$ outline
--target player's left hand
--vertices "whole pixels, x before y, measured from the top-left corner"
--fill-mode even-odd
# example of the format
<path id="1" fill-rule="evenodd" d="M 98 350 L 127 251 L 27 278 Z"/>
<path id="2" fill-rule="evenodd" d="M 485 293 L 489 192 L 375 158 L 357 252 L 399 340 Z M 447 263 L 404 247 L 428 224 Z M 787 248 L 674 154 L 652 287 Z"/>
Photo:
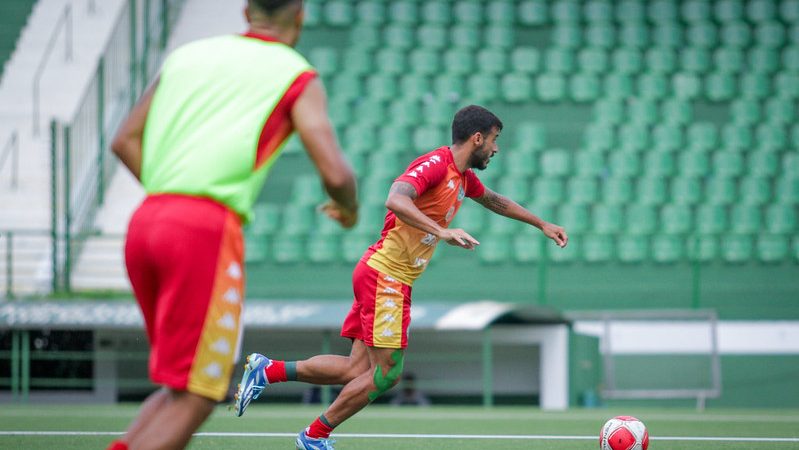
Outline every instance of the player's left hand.
<path id="1" fill-rule="evenodd" d="M 553 240 L 556 244 L 562 248 L 566 246 L 568 242 L 568 237 L 564 228 L 554 224 L 548 223 L 544 223 L 541 229 L 544 234 L 549 238 Z"/>

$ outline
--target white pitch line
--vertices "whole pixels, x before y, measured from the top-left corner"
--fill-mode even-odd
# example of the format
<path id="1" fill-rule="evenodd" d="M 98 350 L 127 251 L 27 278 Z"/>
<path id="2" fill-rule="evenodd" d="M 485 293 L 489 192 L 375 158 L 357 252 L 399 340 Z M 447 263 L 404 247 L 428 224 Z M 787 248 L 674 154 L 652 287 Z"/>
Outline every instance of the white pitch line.
<path id="1" fill-rule="evenodd" d="M 596 436 L 542 435 L 489 435 L 427 434 L 373 434 L 351 433 L 336 433 L 334 437 L 345 438 L 363 438 L 378 439 L 382 438 L 415 439 L 465 439 L 498 440 L 597 440 Z M 692 437 L 654 436 L 649 440 L 660 441 L 743 442 L 795 443 L 799 442 L 799 438 L 745 437 Z M 120 435 L 124 432 L 88 431 L 0 431 L 0 436 L 115 436 Z M 295 437 L 297 433 L 235 432 L 201 432 L 194 435 L 198 437 L 260 437 L 264 438 L 285 437 Z"/>

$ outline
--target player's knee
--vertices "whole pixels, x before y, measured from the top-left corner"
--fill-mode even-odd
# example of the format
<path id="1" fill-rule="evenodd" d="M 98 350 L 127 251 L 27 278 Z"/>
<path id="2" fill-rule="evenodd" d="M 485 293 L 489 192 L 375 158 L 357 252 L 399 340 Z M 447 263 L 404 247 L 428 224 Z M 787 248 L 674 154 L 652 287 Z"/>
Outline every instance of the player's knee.
<path id="1" fill-rule="evenodd" d="M 396 349 L 391 355 L 390 361 L 375 366 L 373 379 L 375 387 L 375 391 L 371 392 L 369 396 L 370 401 L 373 401 L 396 385 L 400 380 L 404 364 L 404 352 L 400 349 Z"/>

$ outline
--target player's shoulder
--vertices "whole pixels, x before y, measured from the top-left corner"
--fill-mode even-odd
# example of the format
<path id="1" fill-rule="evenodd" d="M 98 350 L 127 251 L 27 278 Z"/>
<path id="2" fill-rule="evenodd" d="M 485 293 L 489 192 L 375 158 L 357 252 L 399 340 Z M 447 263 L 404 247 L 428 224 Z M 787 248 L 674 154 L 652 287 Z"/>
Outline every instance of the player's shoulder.
<path id="1" fill-rule="evenodd" d="M 444 146 L 428 152 L 421 155 L 412 161 L 410 165 L 412 166 L 427 162 L 431 164 L 438 164 L 443 163 L 445 166 L 449 159 L 449 147 Z"/>

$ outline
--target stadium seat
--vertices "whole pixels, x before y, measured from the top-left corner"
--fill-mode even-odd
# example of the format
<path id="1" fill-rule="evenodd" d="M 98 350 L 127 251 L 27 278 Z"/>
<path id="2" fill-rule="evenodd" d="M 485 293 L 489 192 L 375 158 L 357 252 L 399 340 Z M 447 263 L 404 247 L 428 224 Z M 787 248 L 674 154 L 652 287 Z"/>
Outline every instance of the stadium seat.
<path id="1" fill-rule="evenodd" d="M 594 123 L 588 126 L 589 128 L 597 124 L 605 124 L 618 125 L 624 121 L 626 117 L 624 104 L 621 100 L 613 98 L 603 98 L 593 103 L 593 113 L 592 115 Z M 615 129 L 611 128 L 611 132 L 615 134 Z"/>
<path id="2" fill-rule="evenodd" d="M 391 116 L 395 131 L 400 126 L 405 127 L 418 125 L 422 116 L 421 102 L 415 96 L 404 96 L 394 101 L 389 103 L 388 110 L 389 118 Z M 381 145 L 390 145 L 393 143 L 381 139 Z"/>
<path id="3" fill-rule="evenodd" d="M 388 15 L 392 23 L 400 24 L 410 26 L 416 26 L 419 20 L 418 2 L 407 0 L 397 0 L 389 2 L 389 13 Z"/>
<path id="4" fill-rule="evenodd" d="M 331 239 L 330 236 L 320 235 L 314 233 L 314 234 L 310 236 L 306 244 L 306 253 L 308 261 L 319 264 L 325 264 L 338 262 L 340 257 L 341 251 L 339 245 L 340 241 L 337 239 Z"/>
<path id="5" fill-rule="evenodd" d="M 282 234 L 275 237 L 272 246 L 272 257 L 275 262 L 279 264 L 293 264 L 301 262 L 304 257 L 302 237 L 294 234 Z"/>
<path id="6" fill-rule="evenodd" d="M 771 177 L 777 174 L 779 167 L 778 153 L 769 151 L 755 151 L 750 153 L 747 166 L 749 174 L 756 177 Z"/>
<path id="7" fill-rule="evenodd" d="M 354 23 L 354 12 L 353 3 L 345 0 L 331 0 L 324 3 L 324 13 L 325 21 L 328 25 L 336 27 L 343 27 L 348 26 Z"/>
<path id="8" fill-rule="evenodd" d="M 526 201 L 530 191 L 530 184 L 525 176 L 504 176 L 498 181 L 496 190 L 506 196 L 512 199 L 518 203 L 522 203 Z"/>
<path id="9" fill-rule="evenodd" d="M 443 143 L 449 142 L 448 135 L 442 127 L 431 125 L 426 125 L 417 128 L 414 132 L 413 141 L 414 148 L 421 152 L 424 151 L 429 151 L 439 147 Z"/>
<path id="10" fill-rule="evenodd" d="M 650 73 L 657 74 L 672 74 L 677 68 L 677 57 L 675 52 L 671 49 L 663 47 L 653 47 L 648 49 L 645 53 L 646 66 Z"/>
<path id="11" fill-rule="evenodd" d="M 414 37 L 415 29 L 408 25 L 401 25 L 394 23 L 383 28 L 384 38 L 383 37 L 384 43 L 388 48 L 394 48 L 405 51 L 409 50 L 415 46 L 415 42 Z M 406 2 L 399 2 L 396 4 L 401 4 Z M 392 19 L 396 22 L 396 18 Z"/>
<path id="12" fill-rule="evenodd" d="M 486 15 L 484 11 L 482 2 L 471 0 L 465 0 L 463 1 L 455 2 L 452 4 L 454 20 L 457 23 L 466 24 L 472 26 L 482 24 L 485 16 Z"/>
<path id="13" fill-rule="evenodd" d="M 741 181 L 740 186 L 739 201 L 741 201 L 745 204 L 762 205 L 768 202 L 771 198 L 771 184 L 769 179 L 758 177 L 746 177 Z"/>
<path id="14" fill-rule="evenodd" d="M 448 30 L 438 24 L 426 24 L 419 27 L 416 32 L 417 34 L 417 41 L 422 48 L 439 52 L 445 49 L 449 43 Z M 424 5 L 426 6 L 442 2 L 429 2 Z"/>
<path id="15" fill-rule="evenodd" d="M 309 60 L 320 75 L 324 77 L 331 77 L 339 70 L 338 55 L 335 48 L 329 47 L 317 47 L 309 52 Z"/>
<path id="16" fill-rule="evenodd" d="M 477 66 L 481 72 L 488 74 L 497 75 L 503 74 L 508 72 L 509 68 L 507 53 L 493 49 L 485 48 L 477 52 Z"/>
<path id="17" fill-rule="evenodd" d="M 497 99 L 499 94 L 499 78 L 495 75 L 483 73 L 478 73 L 468 77 L 467 82 L 469 98 L 474 100 L 479 103 L 487 102 L 491 102 Z"/>
<path id="18" fill-rule="evenodd" d="M 421 19 L 427 24 L 435 25 L 438 29 L 451 24 L 452 16 L 449 2 L 441 0 L 433 0 L 431 1 L 426 1 L 422 3 Z"/>
<path id="19" fill-rule="evenodd" d="M 578 239 L 570 239 L 568 245 L 564 248 L 559 247 L 550 241 L 546 242 L 545 247 L 548 259 L 557 264 L 566 264 L 576 262 L 579 258 L 582 245 L 581 241 Z"/>
<path id="20" fill-rule="evenodd" d="M 563 180 L 559 178 L 539 177 L 535 177 L 534 184 L 530 196 L 531 200 L 538 204 L 545 205 L 556 205 L 562 202 L 565 197 L 565 190 Z"/>
<path id="21" fill-rule="evenodd" d="M 721 238 L 721 252 L 724 262 L 736 264 L 748 262 L 752 257 L 752 251 L 753 249 L 752 240 L 749 236 L 741 235 L 727 235 Z"/>
<path id="22" fill-rule="evenodd" d="M 607 0 L 589 0 L 584 6 L 584 17 L 587 22 L 592 23 L 596 22 L 603 23 L 613 22 L 613 4 Z"/>
<path id="23" fill-rule="evenodd" d="M 477 254 L 481 263 L 488 264 L 499 264 L 506 263 L 510 261 L 512 247 L 511 246 L 513 237 L 507 234 L 489 233 L 483 236 L 480 240 L 480 245 Z"/>
<path id="24" fill-rule="evenodd" d="M 459 75 L 464 75 L 471 74 L 475 69 L 473 55 L 467 50 L 460 48 L 452 48 L 444 53 L 444 68 L 448 74 Z"/>
<path id="25" fill-rule="evenodd" d="M 796 122 L 796 106 L 794 102 L 786 98 L 771 98 L 765 103 L 766 118 L 771 124 L 788 125 L 792 124 Z"/>
<path id="26" fill-rule="evenodd" d="M 776 203 L 767 207 L 766 214 L 766 227 L 770 233 L 777 234 L 784 234 L 788 235 L 796 233 L 797 222 L 797 218 L 795 209 L 788 205 Z"/>
<path id="27" fill-rule="evenodd" d="M 626 99 L 633 95 L 633 80 L 631 76 L 627 74 L 616 72 L 611 72 L 604 77 L 603 82 L 603 89 L 606 98 L 613 99 Z"/>
<path id="28" fill-rule="evenodd" d="M 779 14 L 781 19 L 786 22 L 795 24 L 799 23 L 799 4 L 791 0 L 780 0 Z"/>
<path id="29" fill-rule="evenodd" d="M 347 70 L 353 72 L 358 71 L 350 65 L 353 63 L 359 63 L 359 61 L 351 61 L 347 54 L 351 55 L 356 53 L 365 54 L 370 51 L 376 50 L 382 45 L 383 41 L 380 31 L 382 30 L 376 26 L 365 24 L 359 24 L 352 27 L 349 34 L 349 47 L 345 54 L 342 58 L 342 62 L 346 61 Z M 358 73 L 366 73 L 363 70 Z M 368 62 L 371 64 L 371 58 Z"/>
<path id="30" fill-rule="evenodd" d="M 386 22 L 386 7 L 384 3 L 378 2 L 359 2 L 356 6 L 356 16 L 358 22 L 376 26 L 380 26 Z"/>
<path id="31" fill-rule="evenodd" d="M 720 39 L 721 45 L 742 49 L 746 48 L 752 43 L 752 31 L 747 23 L 740 21 L 736 21 L 732 22 L 726 23 L 721 27 L 721 35 Z"/>
<path id="32" fill-rule="evenodd" d="M 641 236 L 619 235 L 617 242 L 616 253 L 620 261 L 624 263 L 640 263 L 648 259 L 649 255 L 649 239 L 645 236 Z"/>
<path id="33" fill-rule="evenodd" d="M 669 82 L 667 77 L 662 74 L 648 72 L 640 75 L 637 81 L 637 90 L 640 97 L 644 99 L 653 100 L 661 100 L 669 94 Z"/>
<path id="34" fill-rule="evenodd" d="M 746 12 L 746 18 L 753 22 L 763 22 L 775 19 L 777 14 L 777 2 L 770 0 L 751 0 L 747 3 Z"/>
<path id="35" fill-rule="evenodd" d="M 723 147 L 728 150 L 735 151 L 746 151 L 752 147 L 754 143 L 753 133 L 751 128 L 733 124 L 727 124 L 722 128 L 721 135 Z"/>
<path id="36" fill-rule="evenodd" d="M 710 68 L 711 64 L 711 59 L 710 52 L 706 49 L 695 47 L 688 47 L 680 50 L 680 64 L 682 70 L 700 75 L 704 75 Z"/>
<path id="37" fill-rule="evenodd" d="M 724 232 L 727 227 L 727 218 L 726 209 L 720 205 L 702 205 L 697 210 L 696 219 L 697 229 L 700 234 L 719 234 Z"/>
<path id="38" fill-rule="evenodd" d="M 700 77 L 694 73 L 686 72 L 678 72 L 673 75 L 671 80 L 672 84 L 672 91 L 675 97 L 682 100 L 690 100 L 699 96 L 702 91 L 702 82 Z"/>
<path id="39" fill-rule="evenodd" d="M 488 18 L 488 23 L 496 25 L 500 25 L 504 27 L 512 27 L 515 21 L 517 16 L 513 1 L 501 0 L 492 0 L 486 7 L 486 14 Z"/>
<path id="40" fill-rule="evenodd" d="M 736 88 L 736 78 L 731 74 L 720 72 L 713 72 L 706 76 L 704 85 L 707 99 L 713 102 L 725 102 L 730 100 L 735 97 L 737 93 Z"/>
<path id="41" fill-rule="evenodd" d="M 635 124 L 653 125 L 660 120 L 658 106 L 656 100 L 644 97 L 632 99 L 628 102 L 628 119 Z"/>
<path id="42" fill-rule="evenodd" d="M 722 46 L 714 51 L 713 56 L 714 65 L 719 72 L 730 74 L 738 74 L 742 72 L 746 69 L 746 60 L 744 52 L 739 48 L 728 46 Z"/>
<path id="43" fill-rule="evenodd" d="M 688 126 L 687 131 L 687 141 L 690 147 L 690 150 L 697 151 L 707 151 L 716 148 L 719 143 L 719 135 L 718 130 L 714 124 L 709 122 L 696 122 Z"/>
<path id="44" fill-rule="evenodd" d="M 528 26 L 538 26 L 546 24 L 549 19 L 549 6 L 547 0 L 524 0 L 519 3 L 517 9 L 519 22 L 523 25 Z"/>
<path id="45" fill-rule="evenodd" d="M 474 50 L 480 47 L 482 42 L 482 38 L 480 33 L 472 27 L 463 24 L 459 24 L 452 27 L 450 41 L 454 47 L 470 50 Z"/>
<path id="46" fill-rule="evenodd" d="M 524 148 L 517 148 L 511 150 L 500 158 L 494 159 L 490 163 L 492 166 L 499 163 L 500 160 L 504 160 L 507 167 L 506 173 L 509 175 L 526 177 L 537 173 L 538 169 L 538 158 L 532 149 Z"/>
<path id="47" fill-rule="evenodd" d="M 526 121 L 520 123 L 516 126 L 515 137 L 514 141 L 517 148 L 522 148 L 534 150 L 541 150 L 545 148 L 547 143 L 546 130 L 540 123 Z"/>
<path id="48" fill-rule="evenodd" d="M 602 151 L 608 151 L 615 147 L 616 143 L 615 127 L 611 122 L 604 122 L 592 123 L 586 128 L 584 134 L 584 146 L 589 152 Z"/>
<path id="49" fill-rule="evenodd" d="M 652 258 L 656 263 L 669 264 L 679 262 L 683 256 L 683 239 L 680 237 L 672 235 L 658 235 L 653 238 L 651 243 L 652 249 Z"/>
<path id="50" fill-rule="evenodd" d="M 585 42 L 589 43 L 591 46 L 609 50 L 616 44 L 616 35 L 614 26 L 609 23 L 599 22 L 601 23 L 590 23 L 585 30 Z"/>
<path id="51" fill-rule="evenodd" d="M 615 13 L 615 17 L 616 21 L 624 23 L 625 22 L 642 22 L 646 20 L 647 11 L 644 3 L 636 0 L 621 0 L 616 4 Z"/>
<path id="52" fill-rule="evenodd" d="M 787 131 L 781 124 L 766 122 L 758 125 L 755 131 L 758 149 L 769 150 L 783 150 L 788 144 L 789 140 Z"/>
<path id="53" fill-rule="evenodd" d="M 686 33 L 688 45 L 704 49 L 712 49 L 718 44 L 719 40 L 718 31 L 716 27 L 712 22 L 706 21 L 692 23 L 687 29 L 687 33 Z"/>
<path id="54" fill-rule="evenodd" d="M 652 132 L 652 140 L 655 148 L 664 151 L 674 151 L 682 149 L 685 147 L 685 138 L 682 127 L 679 125 L 666 120 L 654 125 Z"/>
<path id="55" fill-rule="evenodd" d="M 693 151 L 686 151 L 679 154 L 679 173 L 684 176 L 693 178 L 696 177 L 703 177 L 709 173 L 709 158 L 707 152 Z"/>
<path id="56" fill-rule="evenodd" d="M 795 46 L 787 46 L 782 52 L 781 58 L 782 62 L 782 69 L 789 72 L 795 73 L 799 72 L 799 47 Z"/>
<path id="57" fill-rule="evenodd" d="M 779 263 L 786 259 L 789 254 L 789 248 L 790 248 L 788 239 L 782 235 L 772 235 L 767 234 L 758 236 L 757 247 L 758 259 L 764 263 Z"/>
<path id="58" fill-rule="evenodd" d="M 643 58 L 641 53 L 638 49 L 623 47 L 619 47 L 614 50 L 611 55 L 612 65 L 616 72 L 623 74 L 632 75 L 639 73 L 643 67 Z"/>
<path id="59" fill-rule="evenodd" d="M 799 204 L 799 178 L 783 177 L 776 181 L 776 201 L 782 204 L 791 204 L 795 205 Z"/>
<path id="60" fill-rule="evenodd" d="M 555 48 L 566 50 L 575 50 L 581 47 L 583 38 L 582 37 L 582 29 L 578 23 L 561 23 L 556 25 L 551 29 L 552 43 Z"/>
<path id="61" fill-rule="evenodd" d="M 479 234 L 484 228 L 487 221 L 486 219 L 489 213 L 479 204 L 464 203 L 459 210 L 452 224 L 462 228 L 472 235 Z"/>
<path id="62" fill-rule="evenodd" d="M 577 1 L 571 0 L 555 0 L 551 6 L 551 15 L 552 19 L 556 24 L 565 22 L 566 23 L 578 23 L 581 19 L 581 14 L 580 5 Z"/>
<path id="63" fill-rule="evenodd" d="M 679 19 L 678 3 L 670 0 L 654 0 L 647 3 L 647 16 L 649 20 L 656 23 L 661 22 L 673 22 Z"/>
<path id="64" fill-rule="evenodd" d="M 430 125 L 446 126 L 451 125 L 452 117 L 456 111 L 456 105 L 445 97 L 431 97 L 425 99 L 422 103 L 422 123 Z"/>
<path id="65" fill-rule="evenodd" d="M 359 97 L 363 94 L 363 87 L 361 82 L 356 73 L 338 73 L 333 79 L 332 86 L 330 90 L 332 94 L 330 111 L 335 113 L 334 118 L 339 114 L 345 114 L 351 109 L 347 107 L 349 102 Z M 334 110 L 333 106 L 336 106 L 341 109 Z M 335 105 L 331 103 L 336 103 Z"/>
<path id="66" fill-rule="evenodd" d="M 762 113 L 760 103 L 755 100 L 740 98 L 733 101 L 730 106 L 730 113 L 733 123 L 744 126 L 750 126 L 759 122 L 762 117 Z"/>
<path id="67" fill-rule="evenodd" d="M 564 74 L 573 72 L 576 67 L 576 61 L 575 54 L 572 50 L 560 48 L 550 48 L 544 52 L 544 66 L 547 72 L 551 73 Z"/>
<path id="68" fill-rule="evenodd" d="M 636 198 L 638 205 L 655 206 L 663 204 L 668 198 L 667 182 L 664 178 L 652 177 L 643 177 L 638 180 L 636 188 Z"/>
<path id="69" fill-rule="evenodd" d="M 643 168 L 643 176 L 648 177 L 654 177 L 658 178 L 663 177 L 671 177 L 675 172 L 675 159 L 673 153 L 669 151 L 662 151 L 656 150 L 644 153 Z"/>
<path id="70" fill-rule="evenodd" d="M 693 230 L 693 214 L 690 206 L 683 204 L 667 204 L 661 209 L 660 216 L 661 231 L 666 234 L 686 234 Z"/>
<path id="71" fill-rule="evenodd" d="M 531 233 L 519 233 L 518 235 L 513 237 L 513 256 L 515 261 L 521 264 L 538 262 L 542 259 L 545 249 L 543 246 L 544 241 L 541 237 Z"/>
<path id="72" fill-rule="evenodd" d="M 799 69 L 797 69 L 794 74 L 784 71 L 779 72 L 774 78 L 774 94 L 779 97 L 785 99 L 790 99 L 794 100 L 799 99 Z"/>
<path id="73" fill-rule="evenodd" d="M 354 264 L 359 260 L 368 247 L 378 240 L 379 236 L 379 230 L 375 230 L 370 233 L 365 234 L 350 232 L 345 233 L 341 242 L 341 257 L 347 264 Z"/>
<path id="74" fill-rule="evenodd" d="M 748 66 L 749 70 L 756 73 L 761 74 L 771 75 L 780 68 L 780 53 L 775 49 L 764 47 L 753 47 L 748 52 L 747 57 L 749 65 Z"/>
<path id="75" fill-rule="evenodd" d="M 618 141 L 622 149 L 632 151 L 642 151 L 649 148 L 650 144 L 650 134 L 648 129 L 649 123 L 645 122 L 646 117 L 640 117 L 641 121 L 636 123 L 634 122 L 630 122 L 626 123 L 619 128 Z"/>
<path id="76" fill-rule="evenodd" d="M 245 233 L 245 245 L 246 249 L 245 254 L 245 262 L 247 265 L 258 264 L 262 263 L 268 259 L 268 242 L 265 236 L 253 236 Z"/>
<path id="77" fill-rule="evenodd" d="M 736 153 L 723 151 L 713 153 L 713 157 L 712 172 L 719 177 L 724 178 L 737 177 L 743 173 L 744 167 L 744 158 L 740 153 Z"/>
<path id="78" fill-rule="evenodd" d="M 701 183 L 698 178 L 688 177 L 683 176 L 674 178 L 671 187 L 671 200 L 680 205 L 696 205 L 702 197 Z"/>
<path id="79" fill-rule="evenodd" d="M 576 153 L 574 160 L 576 175 L 581 176 L 597 176 L 604 175 L 606 171 L 605 166 L 604 153 L 600 151 L 583 150 Z"/>
<path id="80" fill-rule="evenodd" d="M 574 205 L 583 205 L 590 204 L 596 201 L 598 196 L 598 191 L 596 179 L 593 177 L 572 177 L 568 181 L 569 202 Z"/>
<path id="81" fill-rule="evenodd" d="M 602 184 L 602 202 L 609 205 L 624 205 L 631 201 L 633 197 L 633 192 L 632 183 L 629 178 L 615 177 L 605 178 Z"/>
<path id="82" fill-rule="evenodd" d="M 740 20 L 744 17 L 744 3 L 739 0 L 719 0 L 713 4 L 714 8 L 714 16 L 720 23 Z"/>
<path id="83" fill-rule="evenodd" d="M 343 135 L 343 143 L 348 154 L 358 154 L 372 152 L 377 146 L 378 141 L 377 137 L 376 128 L 369 126 L 364 126 L 355 122 L 344 128 Z"/>
<path id="84" fill-rule="evenodd" d="M 541 166 L 543 175 L 549 177 L 554 177 L 567 176 L 571 168 L 571 155 L 569 151 L 558 149 L 552 149 L 544 152 L 541 157 Z"/>
<path id="85" fill-rule="evenodd" d="M 521 103 L 528 102 L 532 96 L 533 84 L 532 79 L 527 74 L 519 72 L 515 73 L 511 72 L 504 75 L 501 80 L 501 88 L 504 99 L 510 103 Z"/>
<path id="86" fill-rule="evenodd" d="M 279 206 L 273 204 L 261 203 L 256 203 L 253 208 L 253 218 L 248 227 L 248 232 L 255 236 L 261 236 L 273 233 L 279 229 L 281 221 L 280 220 L 281 210 Z"/>
<path id="87" fill-rule="evenodd" d="M 550 73 L 544 73 L 536 77 L 535 84 L 536 97 L 543 102 L 555 102 L 561 100 L 565 97 L 567 84 L 564 76 L 554 73 L 548 72 Z"/>
<path id="88" fill-rule="evenodd" d="M 403 74 L 409 71 L 409 66 L 406 60 L 406 52 L 400 50 L 395 48 L 384 48 L 375 53 L 375 60 L 378 71 L 382 74 L 393 75 L 395 76 Z"/>
<path id="89" fill-rule="evenodd" d="M 744 73 L 740 78 L 740 91 L 743 97 L 761 100 L 769 96 L 771 89 L 769 77 L 765 74 L 761 73 Z"/>
<path id="90" fill-rule="evenodd" d="M 687 249 L 688 257 L 693 261 L 706 263 L 714 261 L 718 257 L 719 251 L 719 242 L 717 237 L 712 235 L 698 235 L 690 238 L 687 243 Z"/>
<path id="91" fill-rule="evenodd" d="M 587 263 L 604 263 L 613 259 L 615 253 L 614 245 L 614 241 L 611 236 L 603 235 L 586 235 L 583 238 L 581 243 L 583 258 Z"/>
<path id="92" fill-rule="evenodd" d="M 407 69 L 414 73 L 427 76 L 431 76 L 440 73 L 441 69 L 440 64 L 441 60 L 440 53 L 428 47 L 422 47 L 416 49 L 411 52 L 408 61 L 408 67 Z M 404 75 L 404 73 L 397 73 L 397 75 Z"/>
<path id="93" fill-rule="evenodd" d="M 486 28 L 483 38 L 485 45 L 497 52 L 502 52 L 503 56 L 507 50 L 513 48 L 515 43 L 514 36 L 514 31 L 512 27 L 504 25 L 496 24 Z"/>
<path id="94" fill-rule="evenodd" d="M 654 207 L 640 204 L 631 204 L 627 207 L 625 220 L 626 226 L 626 233 L 633 235 L 648 235 L 654 233 L 657 228 L 657 215 Z"/>
<path id="95" fill-rule="evenodd" d="M 711 8 L 712 4 L 703 0 L 689 0 L 681 4 L 680 14 L 683 20 L 690 23 L 708 21 L 711 19 Z"/>
<path id="96" fill-rule="evenodd" d="M 584 103 L 591 102 L 600 96 L 600 80 L 596 75 L 584 73 L 577 73 L 570 78 L 570 87 L 569 91 L 572 100 L 577 103 Z"/>
<path id="97" fill-rule="evenodd" d="M 599 204 L 594 206 L 592 213 L 592 220 L 594 231 L 598 234 L 617 234 L 622 230 L 623 217 L 622 210 L 619 206 Z"/>
<path id="98" fill-rule="evenodd" d="M 754 205 L 736 204 L 732 206 L 730 220 L 731 231 L 736 234 L 758 234 L 762 225 L 762 219 L 759 206 Z"/>
<path id="99" fill-rule="evenodd" d="M 676 22 L 662 22 L 654 25 L 652 34 L 651 35 L 651 44 L 655 47 L 661 47 L 676 51 L 680 49 L 684 44 L 684 31 L 681 25 Z"/>
<path id="100" fill-rule="evenodd" d="M 706 179 L 704 189 L 706 203 L 710 205 L 729 205 L 736 200 L 736 186 L 735 181 L 729 178 L 714 176 Z"/>
<path id="101" fill-rule="evenodd" d="M 639 174 L 641 170 L 640 158 L 638 153 L 630 151 L 616 151 L 609 154 L 608 165 L 611 176 L 622 178 L 627 177 L 633 177 Z"/>
<path id="102" fill-rule="evenodd" d="M 315 206 L 320 203 L 325 197 L 321 183 L 319 181 L 317 176 L 313 175 L 305 175 L 296 177 L 292 183 L 292 187 L 290 197 L 292 203 L 298 205 L 311 205 Z"/>
<path id="103" fill-rule="evenodd" d="M 513 49 L 510 55 L 510 62 L 512 70 L 515 72 L 527 74 L 533 74 L 538 72 L 541 68 L 540 53 L 535 47 L 520 46 Z"/>
<path id="104" fill-rule="evenodd" d="M 567 229 L 569 234 L 581 234 L 589 231 L 590 227 L 590 217 L 587 205 L 582 204 L 568 203 L 562 205 L 557 208 L 556 217 L 557 223 Z"/>
<path id="105" fill-rule="evenodd" d="M 367 81 L 367 91 L 370 95 L 362 99 L 354 104 L 354 115 L 360 125 L 378 126 L 385 122 L 387 115 L 387 103 L 384 101 L 394 97 L 388 94 L 392 92 L 396 94 L 397 89 L 395 77 L 383 75 L 372 75 Z"/>

